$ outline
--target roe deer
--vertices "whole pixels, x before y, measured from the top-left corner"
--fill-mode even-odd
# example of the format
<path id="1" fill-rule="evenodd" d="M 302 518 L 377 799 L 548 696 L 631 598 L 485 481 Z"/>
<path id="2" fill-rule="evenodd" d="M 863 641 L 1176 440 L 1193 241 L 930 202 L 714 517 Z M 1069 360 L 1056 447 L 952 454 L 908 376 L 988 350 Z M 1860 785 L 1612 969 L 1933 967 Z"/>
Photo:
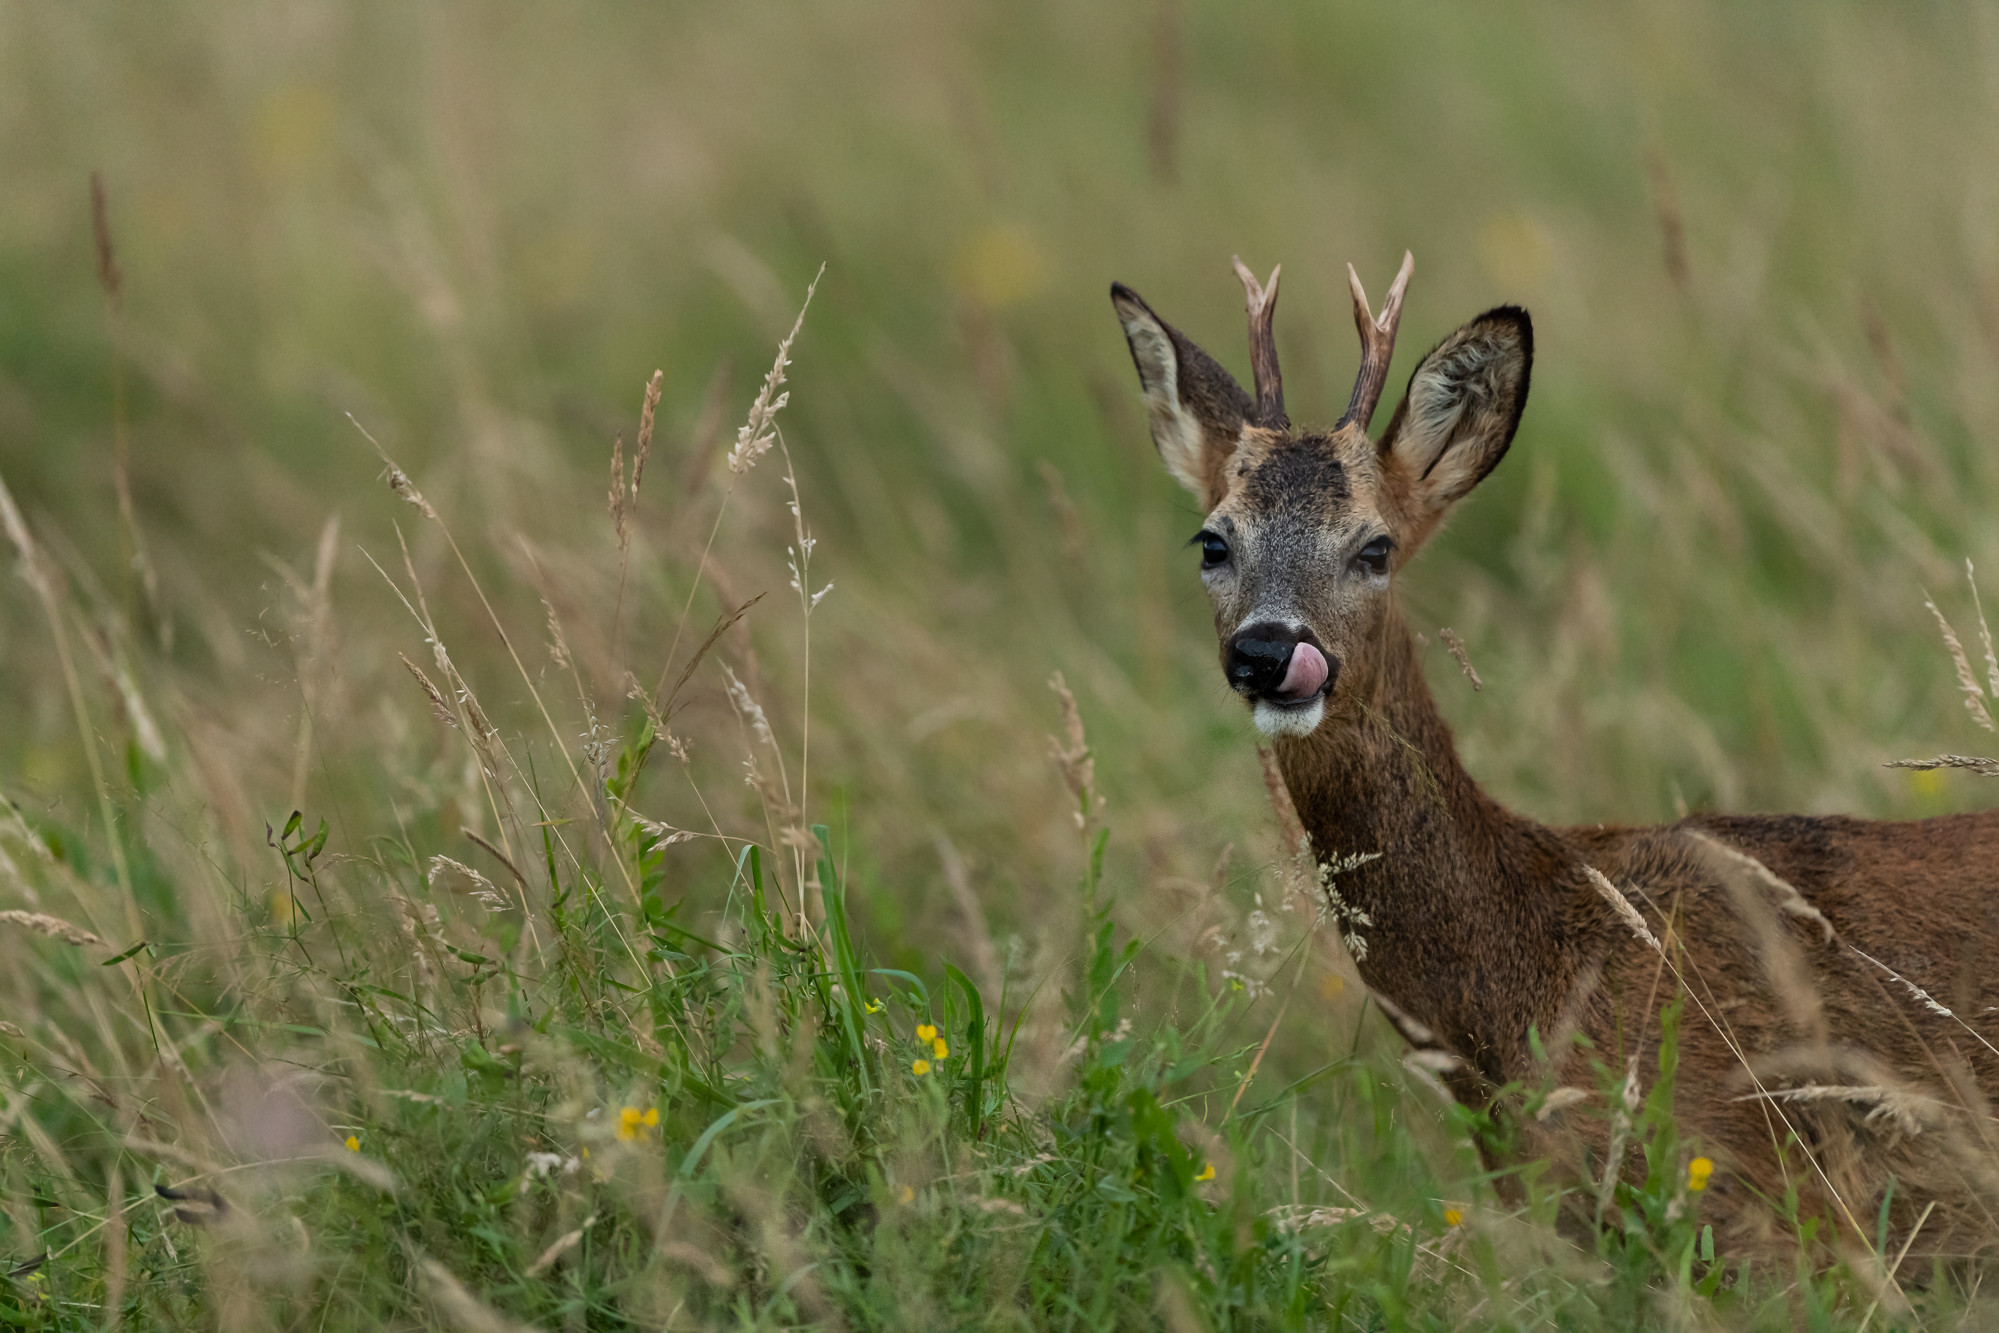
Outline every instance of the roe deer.
<path id="1" fill-rule="evenodd" d="M 1396 602 L 1395 579 L 1447 514 L 1507 453 L 1527 400 L 1533 345 L 1528 313 L 1502 305 L 1467 322 L 1421 358 L 1383 435 L 1370 437 L 1413 261 L 1407 255 L 1377 318 L 1348 267 L 1363 353 L 1349 405 L 1332 429 L 1294 429 L 1286 414 L 1272 329 L 1278 272 L 1264 286 L 1237 260 L 1247 298 L 1254 394 L 1120 283 L 1110 291 L 1141 381 L 1152 436 L 1167 468 L 1202 504 L 1201 577 L 1213 603 L 1223 673 L 1265 734 L 1315 855 L 1381 854 L 1338 881 L 1347 904 L 1368 917 L 1359 972 L 1407 1040 L 1433 1048 L 1456 1097 L 1486 1105 L 1510 1084 L 1529 1090 L 1508 1100 L 1524 1148 L 1536 1155 L 1587 1153 L 1592 1175 L 1616 1169 L 1607 1108 L 1559 1114 L 1579 1093 L 1537 1098 L 1551 1083 L 1596 1090 L 1599 1061 L 1632 1092 L 1655 1076 L 1659 1010 L 1685 990 L 1674 1110 L 1680 1129 L 1717 1167 L 1698 1205 L 1729 1253 L 1769 1253 L 1786 1244 L 1771 1207 L 1797 1188 L 1801 1215 L 1828 1214 L 1841 1249 L 1871 1250 L 1885 1199 L 1894 1251 L 1915 1238 L 1915 1253 L 1964 1253 L 1999 1245 L 1999 1133 L 1986 1102 L 1999 1091 L 1999 811 L 1896 823 L 1837 817 L 1696 815 L 1663 827 L 1551 828 L 1495 803 L 1461 765 Z"/>

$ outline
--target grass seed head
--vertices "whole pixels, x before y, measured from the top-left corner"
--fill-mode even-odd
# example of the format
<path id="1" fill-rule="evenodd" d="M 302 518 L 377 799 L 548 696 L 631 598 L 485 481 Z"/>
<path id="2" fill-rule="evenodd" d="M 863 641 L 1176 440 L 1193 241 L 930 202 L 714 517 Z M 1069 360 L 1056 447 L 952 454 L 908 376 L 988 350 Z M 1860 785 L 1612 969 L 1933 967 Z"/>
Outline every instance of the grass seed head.
<path id="1" fill-rule="evenodd" d="M 74 946 L 101 946 L 104 942 L 99 936 L 54 916 L 21 910 L 0 910 L 0 923 L 17 926 L 37 934 L 57 939 Z"/>

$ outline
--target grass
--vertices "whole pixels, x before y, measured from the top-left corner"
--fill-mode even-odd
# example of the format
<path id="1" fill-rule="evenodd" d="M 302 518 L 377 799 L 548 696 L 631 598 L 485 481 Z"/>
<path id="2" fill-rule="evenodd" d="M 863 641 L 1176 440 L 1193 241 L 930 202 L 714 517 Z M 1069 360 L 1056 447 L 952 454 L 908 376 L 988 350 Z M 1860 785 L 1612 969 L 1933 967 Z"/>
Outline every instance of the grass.
<path id="1" fill-rule="evenodd" d="M 1597 1236 L 1558 1233 L 1562 1181 L 1488 1178 L 1472 1145 L 1505 1129 L 1448 1109 L 1368 1007 L 1338 946 L 1303 903 L 1178 545 L 1195 524 L 1147 444 L 1103 286 L 1120 276 L 1231 363 L 1241 316 L 1226 256 L 1287 270 L 1279 339 L 1300 418 L 1336 410 L 1350 358 L 1341 261 L 1378 285 L 1405 245 L 1418 256 L 1405 327 L 1412 348 L 1499 299 L 1532 306 L 1541 345 L 1534 398 L 1514 454 L 1404 585 L 1437 688 L 1472 770 L 1508 801 L 1552 821 L 1669 818 L 1679 806 L 1923 814 L 1987 803 L 1975 771 L 1884 769 L 1897 757 L 1985 751 L 1924 602 L 1971 626 L 1962 560 L 1995 567 L 1990 199 L 1992 33 L 1975 10 L 1815 8 L 1210 13 L 1174 4 L 937 15 L 916 7 L 360 15 L 1 10 L 0 467 L 38 556 L 0 591 L 0 909 L 53 917 L 104 942 L 81 945 L 0 920 L 0 1320 L 26 1327 L 1369 1326 L 1946 1325 L 1978 1316 L 1974 1273 L 1928 1273 L 1892 1311 L 1850 1266 L 1752 1274 L 1706 1251 L 1669 1117 L 1648 1100 L 1623 1132 L 1646 1171 L 1611 1193 Z M 733 432 L 819 263 L 826 266 L 763 463 L 732 472 Z M 601 510 L 605 455 L 659 366 L 655 430 L 619 525 Z M 107 304 L 90 201 L 95 169 L 122 285 Z"/>

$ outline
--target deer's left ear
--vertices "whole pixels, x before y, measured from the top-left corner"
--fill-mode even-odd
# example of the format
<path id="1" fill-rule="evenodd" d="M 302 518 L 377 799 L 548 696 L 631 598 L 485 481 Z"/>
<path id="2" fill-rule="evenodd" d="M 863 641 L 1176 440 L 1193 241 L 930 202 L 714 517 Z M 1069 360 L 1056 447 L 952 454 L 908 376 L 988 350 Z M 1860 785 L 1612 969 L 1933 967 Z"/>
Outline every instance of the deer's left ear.
<path id="1" fill-rule="evenodd" d="M 1418 513 L 1434 517 L 1473 488 L 1502 460 L 1516 431 L 1528 396 L 1533 347 L 1531 322 L 1525 309 L 1504 305 L 1472 319 L 1426 355 L 1414 371 L 1405 395 L 1379 445 L 1383 464 Z"/>

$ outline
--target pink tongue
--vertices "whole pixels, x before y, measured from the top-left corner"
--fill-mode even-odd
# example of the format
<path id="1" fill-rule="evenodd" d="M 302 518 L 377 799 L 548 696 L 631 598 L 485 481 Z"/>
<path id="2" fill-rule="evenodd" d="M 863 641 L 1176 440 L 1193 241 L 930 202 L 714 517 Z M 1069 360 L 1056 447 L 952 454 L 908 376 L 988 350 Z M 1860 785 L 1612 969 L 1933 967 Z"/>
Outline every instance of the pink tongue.
<path id="1" fill-rule="evenodd" d="M 1293 700 L 1301 700 L 1316 695 L 1324 685 L 1329 675 L 1328 665 L 1321 652 L 1309 643 L 1300 642 L 1295 647 L 1288 663 L 1286 673 L 1278 689 L 1277 694 Z"/>

